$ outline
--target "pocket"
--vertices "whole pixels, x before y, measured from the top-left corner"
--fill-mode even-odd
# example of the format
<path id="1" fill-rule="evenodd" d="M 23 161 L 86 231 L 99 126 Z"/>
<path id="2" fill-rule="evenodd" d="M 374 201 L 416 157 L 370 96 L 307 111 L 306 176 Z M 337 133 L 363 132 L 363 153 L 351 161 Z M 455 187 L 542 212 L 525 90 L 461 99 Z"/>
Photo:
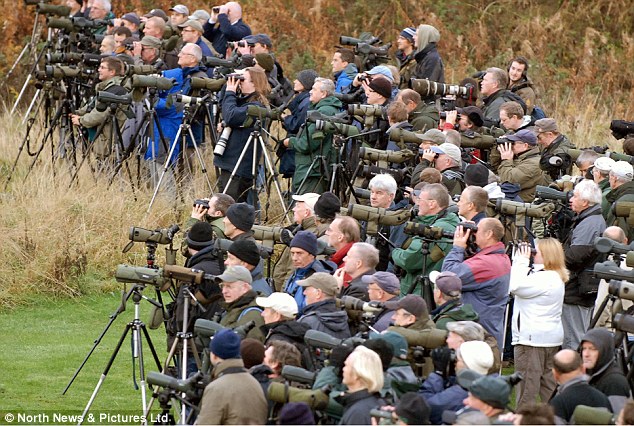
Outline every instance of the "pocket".
<path id="1" fill-rule="evenodd" d="M 600 280 L 601 279 L 592 277 L 593 271 L 589 270 L 584 270 L 578 275 L 579 289 L 578 287 L 579 295 L 584 296 L 597 295 L 598 291 Z"/>

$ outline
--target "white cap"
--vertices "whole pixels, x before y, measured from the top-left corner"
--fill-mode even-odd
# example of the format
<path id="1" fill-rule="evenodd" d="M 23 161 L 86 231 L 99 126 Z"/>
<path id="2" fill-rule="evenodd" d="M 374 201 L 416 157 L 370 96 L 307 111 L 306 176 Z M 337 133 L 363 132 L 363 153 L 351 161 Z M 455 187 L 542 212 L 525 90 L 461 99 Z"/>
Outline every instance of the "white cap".
<path id="1" fill-rule="evenodd" d="M 460 355 L 466 367 L 471 370 L 484 375 L 488 374 L 488 370 L 492 367 L 494 360 L 492 351 L 489 345 L 482 341 L 469 341 L 461 344 L 460 347 Z"/>
<path id="2" fill-rule="evenodd" d="M 309 206 L 311 210 L 314 210 L 314 207 L 316 203 L 320 196 L 320 194 L 314 193 L 304 193 L 306 194 L 298 195 L 294 195 L 292 196 L 293 200 L 300 202 L 304 202 Z"/>
<path id="3" fill-rule="evenodd" d="M 633 166 L 629 163 L 625 161 L 616 161 L 609 172 L 622 179 L 626 179 L 631 181 L 634 177 L 634 171 Z"/>
<path id="4" fill-rule="evenodd" d="M 256 297 L 256 304 L 265 308 L 270 308 L 287 318 L 293 318 L 298 312 L 298 307 L 294 298 L 287 293 L 279 292 L 275 292 L 267 297 Z"/>
<path id="5" fill-rule="evenodd" d="M 461 152 L 459 147 L 450 143 L 445 142 L 438 146 L 432 146 L 431 148 L 433 152 L 440 154 L 444 154 L 452 158 L 459 166 L 461 163 Z"/>
<path id="6" fill-rule="evenodd" d="M 600 157 L 596 159 L 594 163 L 594 167 L 599 170 L 605 172 L 607 172 L 611 171 L 613 166 L 614 166 L 615 162 L 614 160 L 608 157 Z"/>

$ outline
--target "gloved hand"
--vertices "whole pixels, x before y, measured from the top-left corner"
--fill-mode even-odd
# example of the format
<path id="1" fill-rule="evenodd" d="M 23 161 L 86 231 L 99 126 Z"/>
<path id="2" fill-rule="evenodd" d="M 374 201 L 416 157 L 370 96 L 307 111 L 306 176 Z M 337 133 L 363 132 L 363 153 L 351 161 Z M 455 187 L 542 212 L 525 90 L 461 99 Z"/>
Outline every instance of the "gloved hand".
<path id="1" fill-rule="evenodd" d="M 452 350 L 446 346 L 442 346 L 432 350 L 431 355 L 432 360 L 434 367 L 435 372 L 443 377 L 447 377 L 448 375 L 449 367 L 452 361 Z"/>

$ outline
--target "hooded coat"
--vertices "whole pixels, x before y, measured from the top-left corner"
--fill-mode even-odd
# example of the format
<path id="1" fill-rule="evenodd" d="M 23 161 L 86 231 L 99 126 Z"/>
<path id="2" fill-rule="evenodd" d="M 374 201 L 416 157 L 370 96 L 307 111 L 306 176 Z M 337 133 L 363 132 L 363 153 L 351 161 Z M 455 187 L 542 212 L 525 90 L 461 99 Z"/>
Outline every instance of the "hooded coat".
<path id="1" fill-rule="evenodd" d="M 444 65 L 440 56 L 437 50 L 437 44 L 440 39 L 440 33 L 435 27 L 428 25 L 420 25 L 417 30 L 417 43 L 418 49 L 414 56 L 417 64 L 414 73 L 414 77 L 418 79 L 428 79 L 431 81 L 444 83 Z"/>
<path id="2" fill-rule="evenodd" d="M 304 309 L 304 315 L 298 319 L 298 323 L 310 326 L 310 329 L 321 331 L 326 333 L 336 338 L 343 339 L 347 338 L 351 336 L 350 330 L 348 324 L 348 316 L 346 312 L 337 308 L 335 299 L 327 299 L 307 305 Z"/>
<path id="3" fill-rule="evenodd" d="M 334 74 L 335 82 L 335 92 L 344 94 L 349 93 L 352 82 L 354 78 L 358 72 L 358 69 L 355 64 L 349 63 L 343 70 L 338 72 Z"/>
<path id="4" fill-rule="evenodd" d="M 607 396 L 617 395 L 629 398 L 631 394 L 629 385 L 627 379 L 617 364 L 615 357 L 615 347 L 614 336 L 609 330 L 602 328 L 596 328 L 588 331 L 583 337 L 581 343 L 586 342 L 590 342 L 598 349 L 599 355 L 594 368 L 585 370 L 590 377 L 590 385 L 599 390 Z"/>
<path id="5" fill-rule="evenodd" d="M 255 339 L 260 341 L 264 341 L 264 336 L 259 328 L 265 323 L 261 315 L 262 308 L 257 305 L 255 301 L 257 294 L 254 290 L 249 290 L 239 298 L 226 306 L 226 313 L 220 322 L 222 326 L 232 329 L 245 324 L 250 321 L 255 321 L 255 327 L 250 330 L 246 337 Z"/>

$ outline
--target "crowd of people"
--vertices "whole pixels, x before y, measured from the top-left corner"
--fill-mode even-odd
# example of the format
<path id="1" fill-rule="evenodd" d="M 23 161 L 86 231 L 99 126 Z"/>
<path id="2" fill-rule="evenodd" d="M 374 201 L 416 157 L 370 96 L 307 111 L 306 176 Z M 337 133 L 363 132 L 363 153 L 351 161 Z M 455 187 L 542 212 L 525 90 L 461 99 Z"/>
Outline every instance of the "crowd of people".
<path id="1" fill-rule="evenodd" d="M 170 152 L 190 159 L 199 148 L 213 153 L 218 190 L 192 208 L 184 244 L 185 266 L 216 276 L 193 289 L 179 290 L 165 318 L 169 345 L 198 319 L 216 320 L 224 329 L 214 335 L 208 347 L 194 348 L 212 363 L 211 380 L 203 392 L 196 424 L 309 424 L 326 419 L 344 424 L 368 424 L 379 421 L 397 424 L 485 424 L 500 421 L 531 425 L 575 422 L 575 409 L 581 405 L 606 410 L 621 424 L 633 424 L 634 412 L 628 366 L 623 364 L 623 337 L 602 305 L 611 284 L 593 275 L 594 265 L 608 258 L 594 246 L 598 236 L 626 246 L 634 236 L 634 226 L 615 206 L 633 200 L 634 170 L 630 161 L 617 160 L 591 149 L 578 152 L 553 118 L 544 116 L 525 56 L 512 57 L 506 69 L 491 67 L 458 85 L 469 93 L 450 100 L 443 91 L 422 91 L 411 79 L 445 83 L 445 66 L 438 48 L 441 33 L 430 24 L 404 28 L 397 37 L 396 65 L 369 64 L 358 48 L 339 47 L 332 53 L 332 74 L 323 76 L 313 69 L 300 70 L 291 81 L 275 58 L 272 39 L 266 34 L 254 34 L 242 18 L 242 7 L 236 1 L 194 12 L 180 3 L 166 12 L 155 8 L 141 17 L 131 10 L 116 19 L 109 0 L 67 1 L 73 16 L 108 22 L 92 30 L 104 33 L 96 92 L 124 87 L 127 66 L 148 65 L 175 83 L 169 90 L 159 90 L 153 106 L 158 117 L 149 128 L 144 154 L 153 175 Z M 289 178 L 293 224 L 282 231 L 289 239 L 256 240 L 262 149 L 246 144 L 263 123 L 249 112 L 256 108 L 282 111 L 281 125 L 287 133 L 275 150 L 280 174 Z M 368 201 L 355 200 L 370 206 L 374 214 L 358 220 L 341 194 L 329 191 L 342 154 L 376 171 L 370 176 L 353 176 L 349 185 L 369 190 Z M 327 396 L 327 406 L 318 410 L 308 401 L 275 401 L 267 390 L 284 381 L 283 366 L 301 367 L 315 373 L 308 387 Z M 107 132 L 95 135 L 95 128 L 114 117 L 91 102 L 71 115 L 72 123 L 87 130 L 94 143 L 92 154 L 108 166 L 113 140 Z M 207 123 L 208 115 L 173 101 L 175 94 L 198 96 L 208 93 L 192 84 L 194 78 L 215 82 L 222 77 L 221 88 L 212 91 L 220 111 L 217 123 Z M 340 344 L 316 349 L 304 339 L 308 331 L 320 331 Z M 360 156 L 357 145 L 406 158 L 371 161 Z M 263 243 L 279 244 L 273 262 L 263 259 Z M 181 145 L 176 135 L 184 122 L 191 124 L 192 135 Z M 188 325 L 181 321 L 184 298 L 194 298 Z M 558 198 L 544 198 L 539 188 L 554 187 Z M 554 206 L 546 216 L 529 213 L 546 205 Z M 501 366 L 513 365 L 516 375 L 501 376 Z M 634 149 L 634 138 L 622 142 L 626 155 Z M 218 249 L 217 240 L 230 240 L 229 249 Z M 343 133 L 342 123 L 364 134 Z M 188 371 L 202 369 L 191 356 Z M 513 388 L 516 412 L 509 409 Z M 233 73 L 222 75 L 220 69 L 229 65 Z M 133 126 L 137 118 L 120 119 Z M 405 220 L 385 220 L 402 214 Z"/>

